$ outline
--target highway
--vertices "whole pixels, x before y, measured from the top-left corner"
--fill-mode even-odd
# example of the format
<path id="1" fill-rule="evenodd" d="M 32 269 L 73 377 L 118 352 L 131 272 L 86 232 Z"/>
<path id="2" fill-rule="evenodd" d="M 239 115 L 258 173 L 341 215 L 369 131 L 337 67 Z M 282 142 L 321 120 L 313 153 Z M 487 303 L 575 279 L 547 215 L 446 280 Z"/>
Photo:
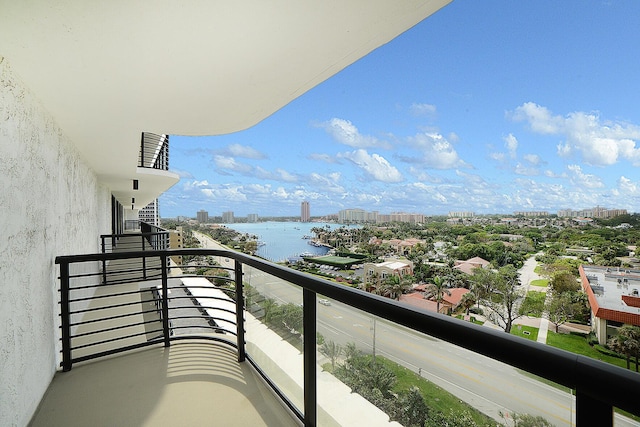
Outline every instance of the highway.
<path id="1" fill-rule="evenodd" d="M 368 353 L 374 352 L 374 335 L 376 355 L 382 355 L 420 374 L 482 412 L 501 422 L 500 413 L 527 413 L 541 416 L 557 426 L 572 426 L 575 422 L 575 399 L 569 392 L 546 384 L 510 366 L 445 342 L 388 322 L 352 308 L 333 300 L 329 306 L 318 304 L 318 331 L 328 340 L 343 345 L 353 341 L 359 349 Z M 299 288 L 258 270 L 244 266 L 245 281 L 267 297 L 282 303 L 302 303 L 302 292 Z M 615 426 L 639 426 L 640 424 L 616 415 Z M 220 247 L 208 238 L 202 239 L 203 247 Z M 232 261 L 221 260 L 221 264 L 231 267 Z"/>

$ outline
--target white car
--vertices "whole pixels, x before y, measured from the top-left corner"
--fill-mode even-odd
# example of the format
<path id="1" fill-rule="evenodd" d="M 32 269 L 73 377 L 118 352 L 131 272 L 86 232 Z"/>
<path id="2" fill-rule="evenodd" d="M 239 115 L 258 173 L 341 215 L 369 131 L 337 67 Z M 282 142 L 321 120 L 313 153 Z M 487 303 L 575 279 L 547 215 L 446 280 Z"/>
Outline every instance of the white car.
<path id="1" fill-rule="evenodd" d="M 325 299 L 320 299 L 317 301 L 321 304 L 326 306 L 330 306 L 331 304 L 331 302 L 329 300 Z"/>

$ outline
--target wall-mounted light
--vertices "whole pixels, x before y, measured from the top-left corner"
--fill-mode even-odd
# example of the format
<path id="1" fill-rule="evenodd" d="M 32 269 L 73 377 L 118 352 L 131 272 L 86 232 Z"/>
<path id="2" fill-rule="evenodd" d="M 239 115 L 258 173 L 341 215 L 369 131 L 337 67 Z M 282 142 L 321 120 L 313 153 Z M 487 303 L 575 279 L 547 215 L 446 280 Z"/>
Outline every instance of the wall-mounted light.
<path id="1" fill-rule="evenodd" d="M 133 190 L 138 190 L 139 186 L 139 181 L 136 179 L 134 179 L 133 182 Z"/>

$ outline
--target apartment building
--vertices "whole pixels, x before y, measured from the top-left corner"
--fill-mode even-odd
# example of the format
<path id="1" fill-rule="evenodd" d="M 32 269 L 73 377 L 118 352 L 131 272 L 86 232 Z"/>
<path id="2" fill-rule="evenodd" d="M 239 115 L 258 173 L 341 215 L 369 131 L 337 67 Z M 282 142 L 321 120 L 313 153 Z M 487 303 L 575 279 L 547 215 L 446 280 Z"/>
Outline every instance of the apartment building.
<path id="1" fill-rule="evenodd" d="M 204 224 L 209 222 L 209 216 L 208 211 L 202 209 L 197 212 L 196 217 L 197 221 L 201 224 Z"/>
<path id="2" fill-rule="evenodd" d="M 303 222 L 309 222 L 311 217 L 310 212 L 310 205 L 308 201 L 303 201 L 301 204 L 301 212 L 300 221 Z"/>
<path id="3" fill-rule="evenodd" d="M 640 270 L 614 267 L 585 266 L 579 268 L 583 291 L 587 294 L 592 314 L 591 323 L 592 328 L 600 344 L 606 344 L 609 338 L 616 335 L 617 328 L 625 324 L 640 326 Z"/>

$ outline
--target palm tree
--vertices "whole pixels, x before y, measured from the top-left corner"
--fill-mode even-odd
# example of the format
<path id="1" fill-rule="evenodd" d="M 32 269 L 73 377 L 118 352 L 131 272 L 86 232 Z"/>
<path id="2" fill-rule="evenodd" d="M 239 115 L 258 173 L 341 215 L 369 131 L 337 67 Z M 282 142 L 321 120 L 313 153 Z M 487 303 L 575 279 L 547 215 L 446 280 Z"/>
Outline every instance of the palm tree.
<path id="1" fill-rule="evenodd" d="M 451 295 L 451 292 L 447 288 L 447 284 L 446 280 L 439 276 L 437 276 L 432 279 L 433 283 L 428 286 L 427 289 L 426 298 L 431 298 L 435 297 L 437 304 L 437 312 L 440 313 L 440 303 L 442 302 L 444 295 Z"/>
<path id="2" fill-rule="evenodd" d="M 461 299 L 460 306 L 464 309 L 466 314 L 468 315 L 469 313 L 470 308 L 476 303 L 476 299 L 473 293 L 472 292 L 468 292 L 463 295 Z"/>
<path id="3" fill-rule="evenodd" d="M 401 276 L 395 275 L 388 276 L 385 280 L 377 290 L 379 294 L 399 301 L 399 297 L 409 289 L 411 285 L 412 280 L 407 276 L 399 277 Z"/>

